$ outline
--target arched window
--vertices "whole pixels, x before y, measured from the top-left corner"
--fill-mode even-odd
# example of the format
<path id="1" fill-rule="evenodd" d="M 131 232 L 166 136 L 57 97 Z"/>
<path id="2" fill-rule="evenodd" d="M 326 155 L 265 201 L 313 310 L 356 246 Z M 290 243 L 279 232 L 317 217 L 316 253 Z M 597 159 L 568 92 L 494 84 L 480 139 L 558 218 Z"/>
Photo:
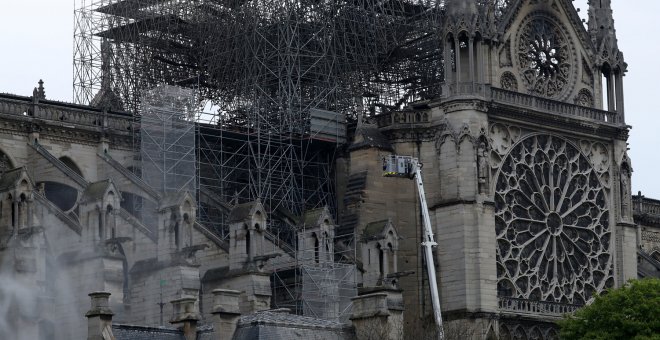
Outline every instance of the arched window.
<path id="1" fill-rule="evenodd" d="M 396 270 L 396 268 L 394 268 L 395 263 L 394 259 L 395 255 L 393 247 L 391 243 L 389 243 L 387 244 L 388 250 L 388 255 L 387 253 L 388 259 L 388 269 L 387 267 L 388 273 L 394 273 Z"/>
<path id="2" fill-rule="evenodd" d="M 12 195 L 8 195 L 8 202 L 11 207 L 11 226 L 14 227 L 16 226 L 16 207 L 13 201 L 13 199 Z"/>
<path id="3" fill-rule="evenodd" d="M 174 211 L 172 211 L 171 214 L 170 221 L 174 235 L 174 242 L 176 247 L 179 248 L 180 246 L 180 235 L 179 224 L 177 220 L 176 215 Z"/>
<path id="4" fill-rule="evenodd" d="M 27 200 L 26 196 L 23 192 L 20 196 L 20 199 L 18 205 L 18 219 L 19 227 L 23 227 L 27 226 L 27 214 L 28 216 L 27 207 Z"/>
<path id="5" fill-rule="evenodd" d="M 245 250 L 247 255 L 250 256 L 251 244 L 251 239 L 250 232 L 246 224 L 245 226 L 245 231 L 246 235 L 245 240 L 246 245 L 245 246 Z"/>
<path id="6" fill-rule="evenodd" d="M 332 256 L 330 248 L 330 243 L 331 241 L 327 233 L 325 231 L 323 234 L 323 238 L 325 246 L 325 257 L 327 261 L 331 262 L 332 258 L 331 256 Z"/>
<path id="7" fill-rule="evenodd" d="M 56 182 L 47 181 L 45 182 L 40 182 L 39 184 L 43 183 L 45 195 L 47 199 L 58 207 L 61 211 L 67 212 L 73 209 L 76 205 L 78 197 L 78 191 L 74 188 L 68 185 L 62 183 Z"/>
<path id="8" fill-rule="evenodd" d="M 314 254 L 315 262 L 318 263 L 320 262 L 320 246 L 318 236 L 314 233 L 312 234 L 314 241 Z"/>
<path id="9" fill-rule="evenodd" d="M 111 238 L 115 238 L 116 236 L 116 230 L 114 220 L 112 216 L 113 212 L 113 207 L 109 204 L 106 208 L 106 217 L 105 219 L 108 226 L 107 230 L 109 230 L 111 234 Z"/>
<path id="10" fill-rule="evenodd" d="M 382 249 L 380 244 L 377 245 L 378 254 L 379 274 L 382 279 L 383 276 L 385 271 L 384 264 L 384 253 Z"/>
<path id="11" fill-rule="evenodd" d="M 103 215 L 101 211 L 99 211 L 98 214 L 98 235 L 100 239 L 103 239 L 104 230 L 103 221 Z"/>
<path id="12" fill-rule="evenodd" d="M 192 243 L 191 220 L 190 216 L 188 213 L 184 213 L 183 216 L 182 237 L 184 246 L 188 246 L 192 245 L 193 241 Z"/>

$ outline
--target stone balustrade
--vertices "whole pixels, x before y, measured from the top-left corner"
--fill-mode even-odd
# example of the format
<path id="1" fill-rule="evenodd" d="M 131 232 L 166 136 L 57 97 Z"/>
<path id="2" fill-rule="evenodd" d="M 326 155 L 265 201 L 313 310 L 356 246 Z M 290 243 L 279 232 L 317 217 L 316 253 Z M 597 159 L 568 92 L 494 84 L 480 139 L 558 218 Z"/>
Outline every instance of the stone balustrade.
<path id="1" fill-rule="evenodd" d="M 577 117 L 597 121 L 602 123 L 621 124 L 620 117 L 616 112 L 605 111 L 583 106 L 561 102 L 516 92 L 504 90 L 496 88 L 491 88 L 491 95 L 493 102 L 519 107 L 552 114 Z"/>
<path id="2" fill-rule="evenodd" d="M 655 216 L 660 216 L 660 201 L 658 200 L 650 199 L 640 195 L 636 196 L 633 196 L 634 205 L 634 214 L 643 214 Z"/>
<path id="3" fill-rule="evenodd" d="M 522 93 L 494 88 L 485 85 L 469 83 L 449 84 L 443 89 L 447 99 L 455 99 L 465 95 L 477 96 L 485 100 L 491 100 L 493 103 L 507 105 L 555 115 L 575 117 L 602 123 L 617 125 L 622 123 L 620 115 L 615 112 L 606 111 L 578 105 L 552 100 Z M 429 123 L 429 116 L 425 112 L 412 110 L 408 111 L 397 111 L 376 115 L 374 118 L 379 127 L 386 127 L 399 124 Z"/>
<path id="4" fill-rule="evenodd" d="M 385 127 L 390 126 L 396 124 L 406 124 L 429 123 L 429 115 L 427 112 L 415 111 L 397 111 L 376 116 L 375 119 L 378 127 Z"/>
<path id="5" fill-rule="evenodd" d="M 133 119 L 131 115 L 127 114 L 105 112 L 99 109 L 72 104 L 43 100 L 36 102 L 30 97 L 26 97 L 4 94 L 0 94 L 0 115 L 21 116 L 35 118 L 46 121 L 57 122 L 64 125 L 71 125 L 76 127 L 103 128 L 120 131 L 130 131 L 133 126 Z"/>
<path id="6" fill-rule="evenodd" d="M 498 302 L 500 311 L 505 312 L 512 312 L 516 314 L 542 315 L 555 316 L 559 317 L 564 314 L 576 312 L 575 311 L 582 306 L 577 305 L 560 303 L 537 301 L 515 298 L 503 297 L 499 297 Z"/>

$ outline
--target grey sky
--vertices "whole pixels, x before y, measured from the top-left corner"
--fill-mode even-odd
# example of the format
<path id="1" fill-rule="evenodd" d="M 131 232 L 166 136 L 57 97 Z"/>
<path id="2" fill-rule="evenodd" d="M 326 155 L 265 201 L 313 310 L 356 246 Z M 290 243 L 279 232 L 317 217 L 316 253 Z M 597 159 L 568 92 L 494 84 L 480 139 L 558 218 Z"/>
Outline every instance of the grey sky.
<path id="1" fill-rule="evenodd" d="M 72 101 L 73 8 L 75 0 L 0 0 L 0 92 L 30 96 L 39 79 L 45 80 L 46 94 L 50 100 Z M 641 191 L 648 197 L 660 198 L 660 178 L 654 175 L 660 168 L 659 156 L 656 148 L 660 148 L 660 111 L 654 104 L 655 96 L 660 96 L 660 70 L 657 66 L 657 57 L 660 53 L 656 25 L 660 18 L 660 0 L 612 0 L 619 45 L 629 65 L 629 71 L 624 80 L 627 123 L 633 126 L 630 141 L 630 156 L 633 162 L 633 192 Z M 586 16 L 587 0 L 578 0 L 573 3 L 582 10 L 581 15 Z"/>

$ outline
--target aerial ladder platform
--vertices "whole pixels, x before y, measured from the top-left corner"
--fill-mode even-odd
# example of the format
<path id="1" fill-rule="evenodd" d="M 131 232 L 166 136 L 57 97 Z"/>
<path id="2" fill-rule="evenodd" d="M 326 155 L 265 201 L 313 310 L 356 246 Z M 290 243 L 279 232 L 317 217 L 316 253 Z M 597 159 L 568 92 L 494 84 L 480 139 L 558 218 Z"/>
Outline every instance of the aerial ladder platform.
<path id="1" fill-rule="evenodd" d="M 421 171 L 423 164 L 416 158 L 405 156 L 391 155 L 383 158 L 383 177 L 390 177 L 415 179 L 423 218 L 423 231 L 424 239 L 421 244 L 424 251 L 433 310 L 439 340 L 444 340 L 444 332 L 439 295 L 437 284 L 434 260 L 432 249 L 437 246 L 434 237 L 427 203 L 424 188 Z"/>

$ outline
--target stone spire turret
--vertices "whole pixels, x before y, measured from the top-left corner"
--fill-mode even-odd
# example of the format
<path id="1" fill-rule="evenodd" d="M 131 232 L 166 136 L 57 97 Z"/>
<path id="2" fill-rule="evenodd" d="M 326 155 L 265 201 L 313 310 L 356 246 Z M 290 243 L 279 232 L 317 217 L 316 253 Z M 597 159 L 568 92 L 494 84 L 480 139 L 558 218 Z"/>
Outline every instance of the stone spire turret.
<path id="1" fill-rule="evenodd" d="M 621 122 L 625 122 L 624 111 L 623 77 L 627 70 L 627 65 L 624 60 L 623 53 L 619 50 L 614 25 L 613 12 L 611 6 L 611 0 L 589 0 L 589 15 L 588 30 L 595 48 L 596 56 L 594 61 L 597 67 L 605 79 L 604 82 L 605 94 L 608 111 L 617 112 L 621 115 Z"/>
<path id="2" fill-rule="evenodd" d="M 445 11 L 443 20 L 444 54 L 444 61 L 454 60 L 454 63 L 444 62 L 445 72 L 445 86 L 443 90 L 444 96 L 459 95 L 472 95 L 483 96 L 483 85 L 486 79 L 486 55 L 489 47 L 486 42 L 490 39 L 495 31 L 492 16 L 492 5 L 481 3 L 476 0 L 447 0 L 445 4 Z"/>
<path id="3" fill-rule="evenodd" d="M 625 72 L 625 65 L 622 54 L 618 48 L 618 44 L 611 5 L 611 0 L 589 0 L 589 8 L 588 13 L 589 17 L 588 26 L 588 30 L 598 54 L 599 64 L 607 63 L 614 68 L 618 66 Z"/>
<path id="4" fill-rule="evenodd" d="M 448 31 L 455 31 L 455 33 L 464 30 L 474 35 L 474 30 L 479 19 L 479 13 L 476 0 L 447 0 L 445 5 L 446 11 L 446 17 L 444 21 Z"/>
<path id="5" fill-rule="evenodd" d="M 478 11 L 477 12 L 477 7 L 476 0 L 447 0 L 445 5 L 447 12 L 450 16 L 465 15 L 476 15 Z"/>

